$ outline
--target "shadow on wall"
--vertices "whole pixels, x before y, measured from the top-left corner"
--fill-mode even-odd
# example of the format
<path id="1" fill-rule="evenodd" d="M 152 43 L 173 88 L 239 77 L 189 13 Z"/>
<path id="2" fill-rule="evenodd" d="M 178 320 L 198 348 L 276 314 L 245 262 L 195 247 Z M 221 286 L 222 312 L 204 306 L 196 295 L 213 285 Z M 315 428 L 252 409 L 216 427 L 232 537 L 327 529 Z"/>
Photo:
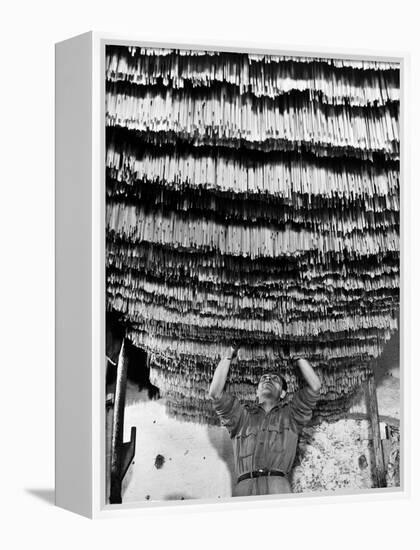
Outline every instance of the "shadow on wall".
<path id="1" fill-rule="evenodd" d="M 236 483 L 235 476 L 235 471 L 233 449 L 232 443 L 228 432 L 225 428 L 217 426 L 207 426 L 207 433 L 209 441 L 212 446 L 217 452 L 219 457 L 226 465 L 229 471 L 230 476 L 231 496 L 233 493 L 234 487 Z"/>
<path id="2" fill-rule="evenodd" d="M 50 488 L 25 488 L 25 492 L 47 503 L 47 504 L 54 505 L 55 503 L 55 490 Z"/>
<path id="3" fill-rule="evenodd" d="M 375 374 L 376 384 L 378 385 L 388 376 L 394 376 L 399 378 L 400 360 L 400 332 L 396 331 L 386 345 L 382 354 L 376 364 L 374 374 Z"/>

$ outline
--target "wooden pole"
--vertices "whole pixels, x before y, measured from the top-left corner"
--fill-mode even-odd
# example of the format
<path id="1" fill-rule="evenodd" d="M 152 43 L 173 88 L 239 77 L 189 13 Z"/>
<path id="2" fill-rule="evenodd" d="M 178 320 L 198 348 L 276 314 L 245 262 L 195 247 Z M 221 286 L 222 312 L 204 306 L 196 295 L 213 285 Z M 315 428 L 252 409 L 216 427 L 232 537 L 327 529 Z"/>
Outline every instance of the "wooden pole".
<path id="1" fill-rule="evenodd" d="M 375 487 L 386 487 L 386 474 L 382 444 L 380 432 L 379 418 L 376 385 L 373 370 L 366 383 L 367 395 L 366 395 L 368 414 L 371 424 L 373 440 L 374 457 L 373 472 Z"/>
<path id="2" fill-rule="evenodd" d="M 125 339 L 123 339 L 118 359 L 117 370 L 114 405 L 113 426 L 111 448 L 111 467 L 110 490 L 110 504 L 122 503 L 121 494 L 121 490 L 122 478 L 121 474 L 122 468 L 122 456 L 124 423 L 124 414 L 126 393 L 127 375 L 127 357 L 125 343 Z"/>

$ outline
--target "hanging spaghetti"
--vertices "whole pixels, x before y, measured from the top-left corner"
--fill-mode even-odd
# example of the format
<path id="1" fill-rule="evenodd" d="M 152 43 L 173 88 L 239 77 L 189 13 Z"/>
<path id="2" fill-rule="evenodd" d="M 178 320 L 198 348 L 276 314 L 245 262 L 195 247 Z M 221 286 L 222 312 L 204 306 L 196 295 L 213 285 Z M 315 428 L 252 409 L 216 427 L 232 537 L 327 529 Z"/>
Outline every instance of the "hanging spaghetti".
<path id="1" fill-rule="evenodd" d="M 211 423 L 216 420 L 206 394 L 222 347 L 234 341 L 242 344 L 241 362 L 230 370 L 231 389 L 245 401 L 254 400 L 256 380 L 268 366 L 275 364 L 283 371 L 291 394 L 299 385 L 285 350 L 308 357 L 322 379 L 321 398 L 314 417 L 332 419 L 342 416 L 369 373 L 369 362 L 378 357 L 398 325 L 399 286 L 399 67 L 397 63 L 206 51 L 108 46 L 106 64 L 106 214 L 107 308 L 121 313 L 128 324 L 128 338 L 150 354 L 151 381 L 160 388 L 170 414 L 182 419 Z"/>

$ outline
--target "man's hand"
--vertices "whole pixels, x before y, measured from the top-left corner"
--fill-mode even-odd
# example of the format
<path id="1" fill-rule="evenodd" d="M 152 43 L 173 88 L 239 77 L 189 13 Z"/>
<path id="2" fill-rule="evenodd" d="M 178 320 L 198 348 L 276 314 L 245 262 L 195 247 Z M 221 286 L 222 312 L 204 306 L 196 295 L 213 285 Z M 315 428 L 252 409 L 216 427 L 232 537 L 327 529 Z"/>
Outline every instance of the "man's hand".
<path id="1" fill-rule="evenodd" d="M 239 356 L 238 355 L 239 347 L 237 346 L 231 346 L 226 355 L 226 359 L 232 361 Z"/>
<path id="2" fill-rule="evenodd" d="M 311 365 L 305 358 L 295 355 L 297 356 L 292 357 L 293 364 L 298 366 L 305 380 L 308 385 L 314 392 L 319 393 L 321 386 L 321 382 Z"/>
<path id="3" fill-rule="evenodd" d="M 283 344 L 282 347 L 283 356 L 286 358 L 289 358 L 290 356 L 290 345 L 288 344 Z"/>

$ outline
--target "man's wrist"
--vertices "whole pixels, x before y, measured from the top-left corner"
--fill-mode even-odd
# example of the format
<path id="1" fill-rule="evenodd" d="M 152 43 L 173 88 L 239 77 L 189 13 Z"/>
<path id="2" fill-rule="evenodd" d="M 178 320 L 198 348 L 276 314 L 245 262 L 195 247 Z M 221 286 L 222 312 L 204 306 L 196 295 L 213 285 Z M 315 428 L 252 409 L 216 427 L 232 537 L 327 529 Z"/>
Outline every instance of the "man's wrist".
<path id="1" fill-rule="evenodd" d="M 237 355 L 237 349 L 232 347 L 228 352 L 226 356 L 225 357 L 226 360 L 232 361 Z"/>

